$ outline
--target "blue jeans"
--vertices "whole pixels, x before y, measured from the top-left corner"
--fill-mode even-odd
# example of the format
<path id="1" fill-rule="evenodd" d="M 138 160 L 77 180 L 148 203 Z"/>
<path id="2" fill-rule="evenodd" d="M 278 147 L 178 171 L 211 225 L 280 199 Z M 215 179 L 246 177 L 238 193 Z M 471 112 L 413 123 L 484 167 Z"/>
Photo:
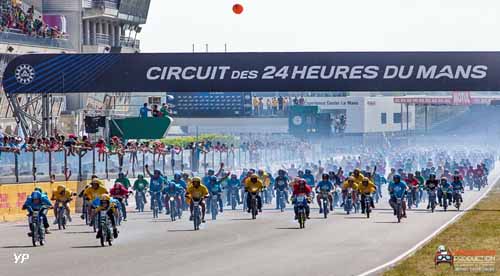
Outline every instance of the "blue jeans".
<path id="1" fill-rule="evenodd" d="M 239 189 L 235 187 L 230 187 L 227 192 L 226 197 L 227 205 L 230 205 L 231 203 L 231 194 L 234 193 L 235 193 L 236 200 L 238 203 L 238 205 L 241 201 L 240 198 Z"/>
<path id="2" fill-rule="evenodd" d="M 163 206 L 162 201 L 161 192 L 152 192 L 150 191 L 151 198 L 151 202 L 150 207 L 151 205 L 151 211 L 153 208 L 153 198 L 155 199 L 158 205 L 160 213 L 162 210 Z"/>
<path id="3" fill-rule="evenodd" d="M 280 196 L 281 191 L 280 190 L 276 190 L 276 209 L 279 209 L 280 208 L 279 204 Z M 288 192 L 287 190 L 283 190 L 284 194 L 284 201 L 286 202 L 288 198 Z"/>
<path id="4" fill-rule="evenodd" d="M 213 196 L 217 196 L 219 198 L 217 199 L 219 207 L 222 213 L 223 204 L 222 199 L 222 197 L 220 193 L 213 194 L 215 193 L 210 193 L 210 194 L 208 201 L 206 202 L 210 204 L 207 204 L 207 211 L 205 212 L 209 213 L 211 212 L 211 208 L 212 206 L 211 201 L 212 203 L 212 198 Z"/>

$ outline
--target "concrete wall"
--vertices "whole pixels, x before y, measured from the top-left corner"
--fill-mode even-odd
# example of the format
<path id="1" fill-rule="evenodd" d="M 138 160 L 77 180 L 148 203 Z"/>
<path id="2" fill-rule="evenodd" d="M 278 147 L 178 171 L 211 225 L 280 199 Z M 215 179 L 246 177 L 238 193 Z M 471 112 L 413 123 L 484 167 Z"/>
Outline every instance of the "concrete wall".
<path id="1" fill-rule="evenodd" d="M 401 123 L 394 123 L 394 113 L 401 113 L 401 104 L 394 104 L 393 97 L 368 97 L 363 100 L 365 100 L 365 120 L 364 131 L 365 133 L 380 132 L 392 132 L 401 131 Z M 415 106 L 410 105 L 408 109 L 409 113 L 409 130 L 415 129 Z M 406 129 L 406 107 L 404 104 L 402 119 L 403 125 L 403 129 Z M 386 124 L 382 124 L 381 117 L 381 113 L 385 113 L 387 119 Z"/>
<path id="2" fill-rule="evenodd" d="M 288 133 L 288 118 L 175 118 L 173 126 L 177 126 L 187 128 L 187 132 L 192 135 L 196 135 L 197 130 L 199 134 L 206 133 L 236 134 L 241 133 Z"/>

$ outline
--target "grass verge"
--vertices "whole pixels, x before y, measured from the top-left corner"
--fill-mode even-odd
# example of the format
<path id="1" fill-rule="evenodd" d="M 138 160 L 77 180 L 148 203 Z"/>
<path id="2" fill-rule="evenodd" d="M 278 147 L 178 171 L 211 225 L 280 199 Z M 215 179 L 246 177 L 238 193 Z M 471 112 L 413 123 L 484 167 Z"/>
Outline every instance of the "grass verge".
<path id="1" fill-rule="evenodd" d="M 386 276 L 431 275 L 500 275 L 500 184 L 497 184 L 486 197 L 453 224 L 452 224 L 413 255 L 398 264 L 382 274 Z M 436 267 L 434 263 L 434 255 L 439 245 L 444 245 L 451 250 L 462 249 L 480 249 L 497 250 L 496 263 L 496 273 L 472 273 L 456 272 L 449 265 L 443 264 Z"/>

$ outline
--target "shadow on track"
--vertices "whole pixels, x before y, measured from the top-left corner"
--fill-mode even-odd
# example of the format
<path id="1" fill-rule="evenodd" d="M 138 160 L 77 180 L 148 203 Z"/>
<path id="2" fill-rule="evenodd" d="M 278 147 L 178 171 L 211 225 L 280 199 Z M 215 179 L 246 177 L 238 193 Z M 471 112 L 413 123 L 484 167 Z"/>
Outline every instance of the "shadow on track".
<path id="1" fill-rule="evenodd" d="M 70 248 L 85 248 L 90 249 L 101 248 L 105 248 L 100 245 L 89 245 L 87 246 L 73 246 Z"/>
<path id="2" fill-rule="evenodd" d="M 235 219 L 231 219 L 231 221 L 250 221 L 254 219 L 251 218 L 233 218 Z"/>
<path id="3" fill-rule="evenodd" d="M 191 232 L 196 230 L 193 229 L 181 229 L 177 230 L 168 230 L 168 232 Z"/>
<path id="4" fill-rule="evenodd" d="M 9 249 L 24 248 L 35 248 L 31 245 L 27 246 L 4 246 L 1 248 Z"/>
<path id="5" fill-rule="evenodd" d="M 355 216 L 357 217 L 353 216 L 347 216 L 343 218 L 346 219 L 367 219 L 366 216 L 362 217 L 359 217 Z"/>
<path id="6" fill-rule="evenodd" d="M 79 232 L 64 232 L 62 233 L 69 234 L 85 234 L 96 233 L 93 231 L 81 231 Z M 60 231 L 62 231 L 61 229 Z"/>
<path id="7" fill-rule="evenodd" d="M 299 227 L 279 227 L 274 229 L 281 230 L 298 230 L 301 228 Z"/>

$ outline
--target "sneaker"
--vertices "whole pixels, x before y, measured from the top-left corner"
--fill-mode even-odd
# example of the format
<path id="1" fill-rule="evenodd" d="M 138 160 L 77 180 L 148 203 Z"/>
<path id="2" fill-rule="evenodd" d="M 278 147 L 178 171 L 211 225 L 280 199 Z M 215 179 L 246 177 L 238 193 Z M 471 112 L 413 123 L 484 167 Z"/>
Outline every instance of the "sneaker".
<path id="1" fill-rule="evenodd" d="M 430 205 L 427 205 L 426 209 L 430 209 Z"/>
<path id="2" fill-rule="evenodd" d="M 396 214 L 396 210 L 393 210 L 393 211 L 394 216 L 398 215 Z"/>
<path id="3" fill-rule="evenodd" d="M 294 220 L 297 220 L 298 218 L 296 214 L 294 217 Z"/>
<path id="4" fill-rule="evenodd" d="M 206 223 L 206 222 L 204 218 L 202 218 L 202 223 Z"/>
<path id="5" fill-rule="evenodd" d="M 31 234 L 33 233 L 29 232 L 26 234 L 30 237 L 33 235 Z"/>
<path id="6" fill-rule="evenodd" d="M 220 209 L 220 213 L 223 213 L 223 209 Z"/>
<path id="7" fill-rule="evenodd" d="M 247 212 L 250 213 L 252 211 L 249 209 L 247 209 Z"/>
<path id="8" fill-rule="evenodd" d="M 96 235 L 96 239 L 100 239 L 101 237 L 101 233 L 99 230 Z"/>
<path id="9" fill-rule="evenodd" d="M 262 209 L 257 210 L 260 212 L 258 213 L 262 213 Z"/>
<path id="10" fill-rule="evenodd" d="M 45 229 L 45 234 L 50 234 L 52 233 L 48 230 L 50 229 Z"/>
<path id="11" fill-rule="evenodd" d="M 79 217 L 83 220 L 85 219 L 83 218 L 85 218 L 83 214 Z"/>
<path id="12" fill-rule="evenodd" d="M 344 205 L 344 203 L 341 203 L 340 207 L 343 207 Z"/>
<path id="13" fill-rule="evenodd" d="M 118 231 L 115 227 L 113 230 L 113 237 L 116 239 L 118 236 Z"/>
<path id="14" fill-rule="evenodd" d="M 331 204 L 330 209 L 330 211 L 333 211 L 333 206 Z"/>
<path id="15" fill-rule="evenodd" d="M 310 216 L 308 215 L 307 214 L 306 219 L 310 220 Z"/>
<path id="16" fill-rule="evenodd" d="M 72 222 L 72 220 L 71 216 L 68 215 L 67 218 L 69 222 Z"/>
<path id="17" fill-rule="evenodd" d="M 365 210 L 361 210 L 363 211 L 360 213 L 365 214 Z"/>
<path id="18" fill-rule="evenodd" d="M 323 209 L 321 207 L 319 210 L 319 214 L 322 214 L 323 213 Z"/>
<path id="19" fill-rule="evenodd" d="M 192 221 L 193 219 L 193 215 L 190 215 L 189 220 Z"/>
<path id="20" fill-rule="evenodd" d="M 127 219 L 125 218 L 123 218 L 123 221 L 127 221 Z"/>
<path id="21" fill-rule="evenodd" d="M 53 223 L 55 226 L 58 222 L 57 219 L 55 219 Z"/>

